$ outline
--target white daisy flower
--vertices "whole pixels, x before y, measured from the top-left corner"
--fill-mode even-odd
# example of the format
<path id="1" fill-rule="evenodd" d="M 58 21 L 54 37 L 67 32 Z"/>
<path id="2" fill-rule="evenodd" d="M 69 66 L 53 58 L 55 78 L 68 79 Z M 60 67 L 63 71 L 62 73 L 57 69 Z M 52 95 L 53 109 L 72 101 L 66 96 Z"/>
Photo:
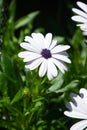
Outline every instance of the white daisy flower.
<path id="1" fill-rule="evenodd" d="M 77 27 L 78 25 L 83 32 L 83 35 L 87 35 L 87 4 L 86 4 L 82 2 L 79 2 L 78 0 L 77 5 L 78 5 L 80 9 L 73 8 L 72 11 L 78 15 L 76 15 L 71 17 L 71 19 L 79 23 L 81 24 L 77 24 Z"/>
<path id="2" fill-rule="evenodd" d="M 25 51 L 19 53 L 18 56 L 22 58 L 24 58 L 24 62 L 26 62 L 26 63 L 25 67 L 31 70 L 33 70 L 37 68 L 38 66 L 39 68 L 39 76 L 42 77 L 47 73 L 47 76 L 50 81 L 52 78 L 57 76 L 57 67 L 64 73 L 65 69 L 66 71 L 67 69 L 64 63 L 64 62 L 69 63 L 71 63 L 70 59 L 68 57 L 67 53 L 64 51 L 67 50 L 71 47 L 68 45 L 57 45 L 57 41 L 56 40 L 52 40 L 52 34 L 50 33 L 46 34 L 45 38 L 41 33 L 32 33 L 31 36 L 33 37 L 27 36 L 26 36 L 24 40 L 26 41 L 24 43 L 23 41 L 20 45 L 21 47 L 25 49 Z"/>
<path id="3" fill-rule="evenodd" d="M 80 90 L 80 94 L 78 95 L 73 93 L 71 94 L 72 102 L 68 102 L 66 105 L 66 106 L 69 110 L 70 111 L 65 111 L 64 114 L 69 117 L 80 119 L 84 119 L 81 121 L 80 121 L 72 126 L 70 129 L 71 130 L 82 130 L 86 128 L 86 130 L 87 130 L 87 90 L 85 88 L 81 88 Z"/>

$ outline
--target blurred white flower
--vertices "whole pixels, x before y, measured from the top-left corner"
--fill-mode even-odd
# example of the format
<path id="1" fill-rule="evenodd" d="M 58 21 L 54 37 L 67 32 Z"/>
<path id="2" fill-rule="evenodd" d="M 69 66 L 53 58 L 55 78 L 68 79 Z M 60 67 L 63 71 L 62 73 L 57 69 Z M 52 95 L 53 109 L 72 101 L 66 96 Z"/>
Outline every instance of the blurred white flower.
<path id="1" fill-rule="evenodd" d="M 52 40 L 52 34 L 50 33 L 46 34 L 45 38 L 41 33 L 32 33 L 31 36 L 33 37 L 27 36 L 26 36 L 24 40 L 26 41 L 24 42 L 23 42 L 19 45 L 27 51 L 20 52 L 18 55 L 19 57 L 24 58 L 24 62 L 26 62 L 26 63 L 25 67 L 31 70 L 33 70 L 37 68 L 38 66 L 39 68 L 39 76 L 42 77 L 47 73 L 47 76 L 50 81 L 52 78 L 57 76 L 57 67 L 64 73 L 65 69 L 66 71 L 67 69 L 64 63 L 64 62 L 69 63 L 71 63 L 70 59 L 68 58 L 68 54 L 64 51 L 67 50 L 71 47 L 68 45 L 57 45 L 57 41 L 56 40 Z"/>
<path id="2" fill-rule="evenodd" d="M 74 93 L 71 94 L 72 102 L 70 102 L 66 103 L 66 107 L 70 110 L 69 111 L 65 111 L 64 114 L 69 117 L 80 119 L 84 119 L 81 121 L 80 121 L 72 126 L 70 129 L 71 130 L 82 130 L 86 128 L 87 128 L 87 90 L 85 88 L 81 88 L 80 90 L 80 94 L 78 95 Z"/>
<path id="3" fill-rule="evenodd" d="M 87 35 L 87 4 L 86 4 L 82 2 L 78 1 L 77 4 L 78 5 L 80 9 L 73 8 L 72 11 L 78 15 L 76 15 L 71 17 L 71 19 L 79 23 L 79 24 L 76 25 L 79 26 L 82 31 L 83 31 L 83 35 Z"/>

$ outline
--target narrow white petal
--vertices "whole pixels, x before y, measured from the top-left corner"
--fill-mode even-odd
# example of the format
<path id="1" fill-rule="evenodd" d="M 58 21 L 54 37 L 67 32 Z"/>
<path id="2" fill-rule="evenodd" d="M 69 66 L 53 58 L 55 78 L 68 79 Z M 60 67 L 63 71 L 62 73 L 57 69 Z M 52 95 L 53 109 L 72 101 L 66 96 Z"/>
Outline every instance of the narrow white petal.
<path id="1" fill-rule="evenodd" d="M 82 130 L 87 127 L 87 120 L 82 120 L 84 121 L 80 121 L 72 126 L 70 129 L 71 130 Z"/>
<path id="2" fill-rule="evenodd" d="M 82 25 L 80 26 L 81 30 L 86 32 L 87 30 L 87 24 Z"/>
<path id="3" fill-rule="evenodd" d="M 73 8 L 72 11 L 77 14 L 85 18 L 87 18 L 87 14 L 80 10 L 75 8 Z"/>
<path id="4" fill-rule="evenodd" d="M 73 93 L 71 93 L 72 100 L 73 100 L 76 107 L 75 106 L 75 110 L 81 113 L 81 114 L 86 115 L 86 118 L 87 116 L 86 112 L 87 114 L 87 102 L 86 104 L 84 98 L 83 98 L 80 96 Z"/>
<path id="5" fill-rule="evenodd" d="M 35 69 L 43 62 L 43 58 L 38 58 L 40 59 L 37 59 L 30 63 L 25 65 L 25 67 L 31 69 L 29 70 L 34 70 Z"/>
<path id="6" fill-rule="evenodd" d="M 48 69 L 49 67 L 54 78 L 55 77 L 57 76 L 57 69 L 55 65 L 52 60 L 52 58 L 49 58 L 48 61 Z"/>
<path id="7" fill-rule="evenodd" d="M 49 60 L 48 58 L 48 68 L 47 75 L 49 80 L 53 79 L 52 78 L 57 76 L 57 69 L 53 62 L 52 61 L 51 57 Z"/>
<path id="8" fill-rule="evenodd" d="M 39 41 L 37 40 L 42 40 L 43 42 L 44 38 L 43 34 L 39 33 L 33 33 L 31 34 L 33 38 L 33 39 Z"/>
<path id="9" fill-rule="evenodd" d="M 17 55 L 21 58 L 27 58 L 25 57 L 29 56 L 29 51 L 24 51 L 22 52 L 21 52 Z"/>
<path id="10" fill-rule="evenodd" d="M 83 88 L 80 89 L 80 94 L 82 94 L 87 97 L 87 89 Z"/>
<path id="11" fill-rule="evenodd" d="M 29 43 L 33 43 L 34 42 L 32 38 L 29 36 L 25 36 L 25 37 L 24 41 Z"/>
<path id="12" fill-rule="evenodd" d="M 50 80 L 54 79 L 53 78 L 52 74 L 51 74 L 49 69 L 48 68 L 47 75 L 48 79 Z"/>
<path id="13" fill-rule="evenodd" d="M 52 57 L 60 60 L 68 63 L 71 63 L 70 59 L 66 56 L 59 54 L 53 54 Z"/>
<path id="14" fill-rule="evenodd" d="M 67 70 L 66 66 L 61 62 L 57 60 L 52 58 L 52 62 L 57 66 L 62 73 L 64 73 L 65 70 Z"/>
<path id="15" fill-rule="evenodd" d="M 79 24 L 76 25 L 80 27 L 85 25 L 87 25 L 83 23 L 79 23 Z"/>
<path id="16" fill-rule="evenodd" d="M 39 71 L 39 76 L 42 77 L 44 76 L 46 72 L 48 67 L 47 62 L 47 60 L 45 58 L 44 60 L 40 66 Z"/>
<path id="17" fill-rule="evenodd" d="M 86 108 L 87 106 L 87 90 L 85 88 L 81 88 L 80 91 L 80 95 L 82 98 L 84 102 L 85 104 L 86 102 Z"/>
<path id="18" fill-rule="evenodd" d="M 44 42 L 46 48 L 50 48 L 49 47 L 52 41 L 52 34 L 51 33 L 47 33 L 45 37 Z"/>
<path id="19" fill-rule="evenodd" d="M 72 16 L 71 19 L 77 22 L 87 23 L 87 19 L 84 18 L 84 17 L 76 15 L 77 16 Z"/>
<path id="20" fill-rule="evenodd" d="M 77 4 L 81 9 L 87 13 L 87 5 L 85 3 L 81 2 L 78 1 Z"/>
<path id="21" fill-rule="evenodd" d="M 36 48 L 31 44 L 24 42 L 23 41 L 20 45 L 21 47 L 27 50 L 34 52 L 40 53 L 40 50 L 37 48 Z"/>
<path id="22" fill-rule="evenodd" d="M 35 42 L 38 48 L 39 47 L 41 49 L 45 48 L 44 41 L 45 38 L 44 37 L 41 33 L 33 33 L 31 34 L 33 38 L 33 39 Z"/>
<path id="23" fill-rule="evenodd" d="M 53 40 L 51 44 L 50 45 L 49 49 L 51 50 L 52 49 L 56 46 L 57 42 L 57 40 Z"/>
<path id="24" fill-rule="evenodd" d="M 85 32 L 87 32 L 87 28 L 81 27 L 80 28 L 81 30 Z"/>
<path id="25" fill-rule="evenodd" d="M 19 44 L 21 45 L 20 46 L 25 49 L 28 50 L 30 50 L 30 46 L 29 43 L 23 42 Z"/>
<path id="26" fill-rule="evenodd" d="M 31 34 L 33 37 L 32 39 L 30 36 L 26 36 L 25 39 L 25 41 L 30 43 L 31 46 L 37 50 L 39 50 L 39 51 L 43 48 L 44 42 L 44 36 L 43 38 L 43 40 L 41 36 L 43 36 L 42 34 L 38 33 L 33 33 Z"/>
<path id="27" fill-rule="evenodd" d="M 87 32 L 84 31 L 83 34 L 85 36 L 87 36 Z"/>
<path id="28" fill-rule="evenodd" d="M 36 53 L 31 52 L 24 58 L 24 62 L 32 61 L 33 60 L 37 59 L 41 57 L 41 55 Z"/>
<path id="29" fill-rule="evenodd" d="M 55 47 L 51 50 L 52 55 L 53 54 L 64 51 L 69 49 L 71 47 L 68 45 L 59 45 Z"/>
<path id="30" fill-rule="evenodd" d="M 84 35 L 86 34 L 87 36 L 87 23 L 83 24 L 85 23 L 81 24 L 77 24 L 77 27 L 78 25 L 83 32 L 83 36 Z"/>
<path id="31" fill-rule="evenodd" d="M 84 32 L 82 32 L 84 36 L 87 36 L 87 24 L 80 24 L 76 25 L 81 27 L 79 28 Z"/>
<path id="32" fill-rule="evenodd" d="M 87 119 L 87 115 L 86 115 L 82 113 L 81 114 L 78 110 L 74 111 L 76 110 L 72 111 L 65 111 L 64 114 L 69 117 L 73 118 L 82 119 Z M 72 109 L 73 109 L 73 108 L 72 107 Z"/>
<path id="33" fill-rule="evenodd" d="M 72 99 L 73 102 L 70 102 L 66 103 L 66 107 L 70 110 L 69 111 L 65 111 L 64 114 L 70 117 L 72 117 L 82 119 L 87 119 L 87 101 L 86 103 L 87 99 L 85 101 L 84 96 L 84 94 L 82 92 L 84 92 L 84 89 L 79 90 L 82 91 L 80 94 L 81 96 L 78 95 L 74 93 L 70 93 L 72 94 L 70 95 Z M 87 95 L 87 92 L 86 93 Z"/>
<path id="34" fill-rule="evenodd" d="M 79 113 L 79 108 L 76 106 L 78 105 L 71 102 L 67 102 L 66 105 L 66 106 L 69 110 L 70 111 L 65 111 L 64 114 L 69 117 L 81 119 L 84 119 L 84 113 L 83 115 L 80 111 Z M 86 117 L 87 119 L 87 116 Z"/>

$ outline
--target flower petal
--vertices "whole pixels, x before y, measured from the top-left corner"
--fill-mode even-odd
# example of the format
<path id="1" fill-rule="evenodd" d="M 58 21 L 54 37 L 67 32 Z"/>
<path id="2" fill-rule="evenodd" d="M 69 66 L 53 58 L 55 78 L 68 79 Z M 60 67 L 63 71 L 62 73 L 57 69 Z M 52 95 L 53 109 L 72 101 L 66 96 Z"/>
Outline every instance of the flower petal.
<path id="1" fill-rule="evenodd" d="M 77 4 L 81 9 L 87 13 L 87 5 L 85 3 L 81 2 L 78 1 Z"/>
<path id="2" fill-rule="evenodd" d="M 87 36 L 87 32 L 84 31 L 83 34 L 85 36 Z"/>
<path id="3" fill-rule="evenodd" d="M 43 49 L 45 47 L 44 44 L 44 36 L 40 33 L 33 33 L 31 34 L 33 38 L 33 39 L 35 42 L 37 46 L 39 46 L 40 49 Z"/>
<path id="4" fill-rule="evenodd" d="M 62 73 L 64 73 L 65 70 L 67 70 L 66 66 L 64 65 L 65 64 L 57 60 L 52 58 L 52 62 L 57 66 Z"/>
<path id="5" fill-rule="evenodd" d="M 69 117 L 73 118 L 82 119 L 87 119 L 87 115 L 85 115 L 77 111 L 65 111 L 64 114 Z"/>
<path id="6" fill-rule="evenodd" d="M 43 57 L 39 58 L 28 64 L 28 62 L 25 66 L 25 67 L 31 69 L 29 70 L 34 70 L 35 69 L 43 62 L 43 58 L 41 58 Z"/>
<path id="7" fill-rule="evenodd" d="M 40 49 L 39 51 L 38 47 L 36 47 L 31 44 L 24 42 L 23 41 L 20 45 L 21 47 L 29 51 L 40 53 Z"/>
<path id="8" fill-rule="evenodd" d="M 31 36 L 32 34 L 32 39 L 30 36 L 26 36 L 25 39 L 26 43 L 28 41 L 31 45 L 33 47 L 40 51 L 40 50 L 44 48 L 44 36 L 40 33 L 32 33 Z M 39 45 L 39 49 L 38 47 Z"/>
<path id="9" fill-rule="evenodd" d="M 24 41 L 29 43 L 33 43 L 34 42 L 32 38 L 29 36 L 25 36 L 25 37 Z"/>
<path id="10" fill-rule="evenodd" d="M 82 25 L 82 23 L 77 25 L 78 26 L 82 29 L 80 30 L 87 31 L 87 24 L 83 23 Z"/>
<path id="11" fill-rule="evenodd" d="M 84 24 L 80 25 L 81 30 L 86 31 L 87 31 L 87 24 Z"/>
<path id="12" fill-rule="evenodd" d="M 87 105 L 87 90 L 85 88 L 81 88 L 80 91 L 80 95 L 82 98 L 85 104 L 86 103 Z"/>
<path id="13" fill-rule="evenodd" d="M 87 127 L 87 120 L 82 120 L 84 121 L 80 121 L 72 126 L 70 129 L 71 130 L 82 130 Z"/>
<path id="14" fill-rule="evenodd" d="M 60 60 L 68 63 L 71 63 L 71 60 L 66 56 L 59 54 L 53 54 L 52 57 Z"/>
<path id="15" fill-rule="evenodd" d="M 59 45 L 55 47 L 51 50 L 52 55 L 53 54 L 58 53 L 66 50 L 70 48 L 70 46 L 68 45 Z"/>
<path id="16" fill-rule="evenodd" d="M 44 76 L 47 70 L 47 66 L 48 68 L 47 63 L 48 62 L 45 58 L 41 65 L 39 69 L 39 76 L 42 77 Z"/>
<path id="17" fill-rule="evenodd" d="M 74 110 L 77 111 L 84 115 L 86 115 L 86 116 L 86 120 L 87 118 L 86 112 L 87 114 L 87 110 L 86 106 L 87 108 L 87 102 L 86 104 L 84 98 L 83 98 L 80 96 L 73 93 L 71 93 L 71 97 L 74 102 L 75 106 L 76 107 L 72 110 L 76 109 Z M 86 101 L 87 101 L 87 100 L 86 99 Z"/>
<path id="18" fill-rule="evenodd" d="M 77 14 L 85 18 L 87 18 L 87 14 L 80 10 L 75 8 L 73 8 L 72 11 Z"/>
<path id="19" fill-rule="evenodd" d="M 83 32 L 83 36 L 84 34 L 86 37 L 87 33 L 87 22 L 86 24 L 82 23 L 84 24 L 78 24 L 77 27 L 78 25 Z"/>
<path id="20" fill-rule="evenodd" d="M 46 48 L 49 48 L 50 45 L 52 40 L 52 34 L 51 33 L 47 33 L 45 37 L 44 42 Z"/>
<path id="21" fill-rule="evenodd" d="M 53 79 L 53 77 L 50 71 L 50 69 L 48 69 L 47 74 L 48 79 L 51 80 Z"/>
<path id="22" fill-rule="evenodd" d="M 29 53 L 24 59 L 24 63 L 25 62 L 31 61 L 37 59 L 41 57 L 41 55 L 36 53 L 30 52 Z"/>
<path id="23" fill-rule="evenodd" d="M 29 56 L 29 51 L 24 51 L 22 52 L 21 52 L 17 55 L 21 58 L 27 58 L 25 57 Z"/>
<path id="24" fill-rule="evenodd" d="M 50 50 L 54 48 L 56 46 L 57 42 L 57 40 L 53 40 L 49 47 Z"/>
<path id="25" fill-rule="evenodd" d="M 76 15 L 77 16 L 72 16 L 71 19 L 77 22 L 87 23 L 87 19 L 84 18 L 84 17 Z"/>
<path id="26" fill-rule="evenodd" d="M 57 69 L 53 62 L 52 61 L 51 57 L 49 60 L 48 58 L 48 65 L 47 76 L 50 81 L 52 78 L 57 76 Z"/>
<path id="27" fill-rule="evenodd" d="M 40 39 L 43 43 L 44 38 L 43 34 L 39 33 L 33 33 L 31 34 L 34 40 L 38 42 Z"/>
<path id="28" fill-rule="evenodd" d="M 75 104 L 71 103 L 73 102 L 69 102 L 65 104 L 67 105 L 65 106 L 71 111 L 65 111 L 64 114 L 69 117 L 74 118 L 83 119 L 87 119 L 87 115 L 86 114 L 85 115 L 83 111 L 82 113 L 79 109 L 81 108 L 76 107 Z"/>

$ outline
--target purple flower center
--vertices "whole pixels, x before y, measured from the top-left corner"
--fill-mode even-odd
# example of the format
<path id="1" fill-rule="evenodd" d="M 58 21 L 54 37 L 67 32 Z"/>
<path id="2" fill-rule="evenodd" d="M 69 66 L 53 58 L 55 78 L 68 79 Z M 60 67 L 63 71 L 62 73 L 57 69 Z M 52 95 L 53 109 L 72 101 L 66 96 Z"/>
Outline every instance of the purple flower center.
<path id="1" fill-rule="evenodd" d="M 47 58 L 45 59 L 51 58 L 52 55 L 51 54 L 50 50 L 46 49 L 43 49 L 41 53 L 42 57 Z"/>

